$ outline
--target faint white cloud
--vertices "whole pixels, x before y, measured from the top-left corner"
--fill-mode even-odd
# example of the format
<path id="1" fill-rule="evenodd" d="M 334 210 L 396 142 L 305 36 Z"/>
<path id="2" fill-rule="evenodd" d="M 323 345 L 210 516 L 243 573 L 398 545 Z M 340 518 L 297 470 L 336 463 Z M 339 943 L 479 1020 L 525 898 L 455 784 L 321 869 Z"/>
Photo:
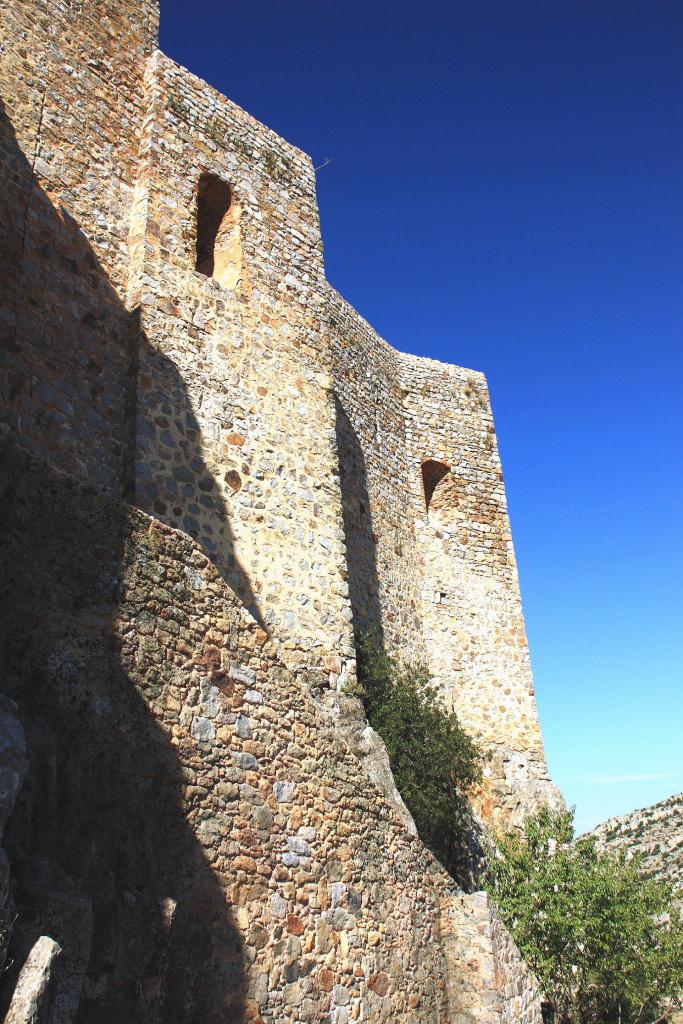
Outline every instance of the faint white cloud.
<path id="1" fill-rule="evenodd" d="M 567 781 L 574 782 L 580 782 L 591 785 L 613 785 L 642 782 L 674 780 L 683 777 L 683 772 L 676 772 L 672 773 L 641 773 L 619 774 L 587 774 L 570 777 Z"/>

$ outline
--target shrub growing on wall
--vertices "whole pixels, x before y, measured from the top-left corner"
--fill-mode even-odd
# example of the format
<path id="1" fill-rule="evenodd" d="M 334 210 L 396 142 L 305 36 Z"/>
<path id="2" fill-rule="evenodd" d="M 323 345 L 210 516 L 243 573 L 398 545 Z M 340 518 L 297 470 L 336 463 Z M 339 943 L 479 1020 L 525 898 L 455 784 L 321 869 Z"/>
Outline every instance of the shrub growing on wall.
<path id="1" fill-rule="evenodd" d="M 358 672 L 362 698 L 370 724 L 381 736 L 386 746 L 396 785 L 414 820 L 421 838 L 448 869 L 453 869 L 463 843 L 465 824 L 470 818 L 466 792 L 481 779 L 481 757 L 475 744 L 464 732 L 456 716 L 446 710 L 426 667 L 418 663 L 402 663 L 386 654 L 372 636 L 366 634 L 360 638 L 358 650 Z"/>
<path id="2" fill-rule="evenodd" d="M 523 835 L 511 834 L 497 838 L 497 852 L 491 851 L 488 860 L 488 889 L 502 917 L 546 993 L 553 1024 L 641 1024 L 668 1019 L 668 1015 L 683 1003 L 683 924 L 669 887 L 641 876 L 637 857 L 627 861 L 625 853 L 600 852 L 593 837 L 581 837 L 573 842 L 573 812 L 553 812 L 545 808 L 526 821 Z"/>

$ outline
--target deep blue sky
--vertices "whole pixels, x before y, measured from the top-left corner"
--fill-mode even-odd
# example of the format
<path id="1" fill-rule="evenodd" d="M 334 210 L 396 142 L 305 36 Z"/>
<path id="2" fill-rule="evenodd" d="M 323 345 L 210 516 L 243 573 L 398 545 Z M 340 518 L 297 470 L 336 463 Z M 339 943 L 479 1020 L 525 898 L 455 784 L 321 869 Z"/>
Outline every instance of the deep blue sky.
<path id="1" fill-rule="evenodd" d="M 206 0 L 198 8 L 178 0 L 162 0 L 161 43 L 165 51 L 321 163 L 334 158 L 317 176 L 328 278 L 395 347 L 483 370 L 488 376 L 503 462 L 542 722 L 551 772 L 576 810 L 579 828 L 683 790 L 683 443 L 681 334 L 683 319 L 683 7 L 680 2 L 422 2 L 219 2 Z"/>

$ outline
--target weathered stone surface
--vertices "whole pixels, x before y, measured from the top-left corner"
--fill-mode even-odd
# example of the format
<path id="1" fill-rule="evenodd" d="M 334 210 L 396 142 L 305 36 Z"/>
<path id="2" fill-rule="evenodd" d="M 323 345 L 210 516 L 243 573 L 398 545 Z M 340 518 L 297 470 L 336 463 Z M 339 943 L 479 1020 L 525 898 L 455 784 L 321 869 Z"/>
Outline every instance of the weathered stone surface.
<path id="1" fill-rule="evenodd" d="M 25 928 L 49 911 L 42 893 L 63 886 L 51 864 L 57 862 L 92 908 L 92 942 L 84 971 L 78 1016 L 84 1019 L 190 1021 L 227 1002 L 236 1016 L 258 1012 L 264 1021 L 283 1024 L 348 1009 L 349 1018 L 431 1024 L 435 1013 L 445 1012 L 445 960 L 437 938 L 438 904 L 456 886 L 389 805 L 308 688 L 307 674 L 285 668 L 276 645 L 267 640 L 194 541 L 138 512 L 97 496 L 23 458 L 20 474 L 0 475 L 2 497 L 13 511 L 3 559 L 21 567 L 26 589 L 17 592 L 1 638 L 20 711 L 31 714 L 31 767 L 21 794 L 22 814 L 7 826 L 17 857 L 17 907 Z M 251 666 L 263 701 L 247 705 L 248 682 L 237 683 L 228 697 L 219 689 L 216 735 L 210 742 L 193 735 L 192 725 L 216 661 L 206 647 L 219 647 L 222 661 Z M 74 945 L 65 928 L 68 892 L 62 902 L 52 900 L 51 920 L 63 926 L 65 961 Z M 244 738 L 233 726 L 248 706 L 251 735 Z M 30 861 L 49 836 L 51 865 Z M 370 977 L 384 974 L 389 980 L 383 996 L 367 985 Z M 103 577 L 117 564 L 118 585 L 103 587 Z M 201 577 L 201 587 L 186 588 L 188 569 Z M 322 970 L 334 976 L 331 990 L 317 979 Z M 52 621 L 49 636 L 35 629 L 36 621 Z"/>
<path id="2" fill-rule="evenodd" d="M 61 952 L 59 945 L 47 936 L 41 936 L 33 947 L 21 971 L 8 1013 L 4 1019 L 6 1024 L 47 1024 L 50 999 L 50 986 L 56 961 Z"/>
<path id="3" fill-rule="evenodd" d="M 447 981 L 449 1013 L 448 1020 L 454 1024 L 542 1024 L 541 995 L 537 979 L 527 968 L 519 951 L 485 892 L 477 892 L 467 895 L 461 894 L 445 899 L 440 908 L 440 932 L 449 966 Z"/>
<path id="4" fill-rule="evenodd" d="M 0 841 L 2 841 L 5 826 L 13 810 L 28 769 L 28 762 L 25 735 L 18 716 L 16 703 L 0 693 Z M 14 902 L 12 897 L 10 864 L 4 849 L 0 848 L 0 973 L 4 969 L 16 914 Z"/>
<path id="5" fill-rule="evenodd" d="M 41 933 L 50 935 L 61 949 L 59 964 L 51 983 L 50 1015 L 49 1024 L 72 1024 L 76 1019 L 90 957 L 93 929 L 92 901 L 89 895 L 79 890 L 60 865 L 51 859 L 29 857 L 22 858 L 17 865 L 14 886 L 17 896 L 19 910 L 12 942 L 12 955 L 16 963 L 8 968 L 10 982 L 15 976 L 15 967 L 24 962 Z M 26 907 L 32 908 L 29 916 L 25 912 Z"/>
<path id="6" fill-rule="evenodd" d="M 462 964 L 438 943 L 439 909 L 458 889 L 420 842 L 395 790 L 380 742 L 366 728 L 359 703 L 345 692 L 356 676 L 354 627 L 377 626 L 390 649 L 427 657 L 448 701 L 492 755 L 479 810 L 496 823 L 514 822 L 553 791 L 547 779 L 490 408 L 481 374 L 396 353 L 330 288 L 325 279 L 311 160 L 157 50 L 155 0 L 58 4 L 50 17 L 31 0 L 17 0 L 3 18 L 0 224 L 3 232 L 0 368 L 3 540 L 0 586 L 4 687 L 17 703 L 31 757 L 25 784 L 12 730 L 3 749 L 12 771 L 0 777 L 8 806 L 20 794 L 8 824 L 19 920 L 14 945 L 30 944 L 47 918 L 64 948 L 60 1019 L 188 1024 L 196 1020 L 379 1022 L 425 1024 L 448 1019 L 447 992 Z M 207 251 L 206 183 L 219 180 L 214 252 Z M 0 1010 L 6 1008 L 16 969 L 3 976 Z M 494 998 L 482 979 L 482 1001 Z"/>
<path id="7" fill-rule="evenodd" d="M 489 755 L 477 810 L 496 825 L 517 824 L 541 803 L 561 801 L 548 776 L 537 713 L 504 489 L 486 381 L 481 373 L 396 352 L 334 291 L 328 288 L 328 312 L 337 406 L 337 432 L 351 600 L 356 628 L 379 629 L 389 645 L 409 658 L 420 657 L 428 663 L 447 701 Z M 429 480 L 429 466 L 439 467 Z"/>
<path id="8" fill-rule="evenodd" d="M 417 836 L 417 829 L 414 822 L 397 789 L 392 773 L 386 748 L 377 733 L 367 724 L 363 729 L 359 739 L 358 750 L 368 775 L 373 782 L 384 795 L 388 802 L 403 819 L 409 831 Z"/>
<path id="9" fill-rule="evenodd" d="M 16 704 L 4 695 L 0 694 L 0 838 L 1 840 L 5 825 L 13 809 L 28 769 L 25 735 L 17 714 Z"/>

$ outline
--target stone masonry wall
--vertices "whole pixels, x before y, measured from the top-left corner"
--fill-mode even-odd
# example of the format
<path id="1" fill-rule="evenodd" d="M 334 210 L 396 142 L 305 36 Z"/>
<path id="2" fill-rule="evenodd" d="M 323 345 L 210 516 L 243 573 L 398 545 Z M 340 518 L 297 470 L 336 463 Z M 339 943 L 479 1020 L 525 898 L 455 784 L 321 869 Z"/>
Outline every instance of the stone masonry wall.
<path id="1" fill-rule="evenodd" d="M 259 624 L 280 643 L 288 664 L 316 667 L 339 692 L 355 671 L 352 627 L 378 626 L 391 649 L 425 656 L 464 724 L 494 753 L 483 811 L 513 821 L 549 794 L 495 437 L 483 377 L 471 371 L 400 355 L 388 346 L 324 281 L 313 168 L 310 159 L 153 48 L 156 18 L 153 6 L 130 8 L 122 1 L 103 15 L 99 9 L 19 4 L 9 18 L 2 74 L 18 81 L 3 122 L 4 166 L 11 186 L 5 197 L 4 325 L 4 430 L 12 429 L 45 461 L 118 494 L 196 538 Z M 231 187 L 231 275 L 220 283 L 195 270 L 198 187 L 207 171 Z M 420 469 L 425 458 L 440 461 L 450 470 L 425 509 Z"/>
<path id="2" fill-rule="evenodd" d="M 0 12 L 0 172 L 3 184 L 0 194 L 0 396 L 3 422 L 14 428 L 42 459 L 120 495 L 130 468 L 131 332 L 136 326 L 120 303 L 128 279 L 128 235 L 143 104 L 143 72 L 156 40 L 157 7 L 153 0 L 114 0 L 105 4 L 75 0 L 36 0 L 1 4 Z"/>
<path id="3" fill-rule="evenodd" d="M 350 592 L 356 630 L 377 629 L 392 651 L 427 660 L 448 704 L 491 758 L 485 763 L 485 786 L 477 805 L 484 817 L 504 826 L 518 822 L 540 803 L 559 799 L 548 778 L 538 718 L 502 476 L 485 379 L 478 372 L 397 353 L 330 288 L 328 310 Z M 445 474 L 436 485 L 427 508 L 421 468 L 428 460 L 441 465 Z"/>
<path id="4" fill-rule="evenodd" d="M 543 801 L 557 802 L 560 796 L 549 781 L 538 718 L 502 474 L 485 378 L 479 373 L 427 359 L 401 356 L 406 416 L 406 448 L 411 505 L 421 563 L 421 612 L 426 648 L 433 673 L 466 729 L 493 755 L 485 770 L 486 784 L 482 807 L 485 816 L 503 824 L 517 822 Z M 430 459 L 445 469 L 428 502 L 420 469 Z"/>
<path id="5" fill-rule="evenodd" d="M 501 1014 L 501 1024 L 519 1024 L 526 1021 L 541 1024 L 542 1018 L 541 1006 L 543 997 L 538 980 L 526 964 L 520 951 L 487 896 L 485 913 L 489 916 L 494 960 L 497 966 L 496 984 L 498 988 Z"/>
<path id="6" fill-rule="evenodd" d="M 13 429 L 47 462 L 120 495 L 196 537 L 258 621 L 283 643 L 290 663 L 315 664 L 335 687 L 354 671 L 331 388 L 321 351 L 319 306 L 322 267 L 313 170 L 309 159 L 153 49 L 155 24 L 153 8 L 107 8 L 108 16 L 23 5 L 8 17 L 2 71 L 9 105 L 2 125 L 4 165 L 10 188 L 3 196 L 2 347 L 4 429 Z M 196 205 L 199 176 L 208 169 L 230 182 L 240 215 L 241 273 L 230 289 L 195 271 Z M 43 100 L 36 103 L 41 75 L 45 77 Z"/>
<path id="7" fill-rule="evenodd" d="M 139 190 L 147 199 L 135 233 L 137 249 L 144 249 L 131 301 L 140 305 L 145 340 L 139 363 L 136 505 L 197 538 L 258 621 L 283 642 L 289 664 L 304 663 L 330 668 L 342 686 L 353 655 L 331 387 L 322 352 L 319 305 L 322 267 L 313 170 L 310 160 L 189 73 L 157 53 L 148 72 L 149 107 L 145 123 Z M 229 288 L 195 270 L 197 186 L 202 173 L 211 172 L 230 184 L 240 223 L 241 269 Z M 176 385 L 160 369 L 171 365 Z"/>
<path id="8" fill-rule="evenodd" d="M 420 565 L 416 545 L 406 446 L 400 357 L 338 293 L 328 287 L 327 317 L 336 407 L 336 424 L 350 593 L 356 631 L 377 630 L 391 649 L 409 656 L 424 654 L 420 608 Z"/>
<path id="9" fill-rule="evenodd" d="M 437 939 L 438 907 L 456 889 L 446 874 L 385 802 L 334 728 L 321 701 L 318 674 L 288 671 L 263 630 L 247 614 L 195 542 L 130 507 L 116 505 L 9 448 L 0 466 L 4 532 L 1 600 L 7 609 L 0 637 L 4 689 L 16 702 L 26 731 L 30 771 L 6 835 L 19 916 L 11 954 L 18 967 L 42 927 L 61 944 L 69 969 L 57 986 L 61 1000 L 79 1005 L 76 1021 L 330 1021 L 341 1024 L 352 1020 L 430 1022 L 446 1019 L 446 965 Z"/>
<path id="10" fill-rule="evenodd" d="M 1 1004 L 38 934 L 55 934 L 63 949 L 50 1024 L 139 1020 L 173 1022 L 449 1021 L 462 957 L 443 953 L 439 921 L 453 937 L 469 920 L 453 883 L 420 843 L 394 791 L 383 748 L 344 689 L 356 670 L 353 628 L 378 627 L 390 649 L 426 658 L 465 725 L 494 753 L 483 811 L 506 823 L 552 792 L 545 772 L 495 440 L 483 378 L 469 371 L 399 355 L 325 283 L 312 161 L 157 50 L 154 1 L 20 0 L 2 10 L 0 190 L 0 441 L 8 441 L 2 464 L 2 690 L 15 700 L 26 732 L 30 771 L 5 835 L 19 914 Z M 231 188 L 219 282 L 196 270 L 199 183 L 209 173 Z M 420 469 L 426 457 L 448 465 L 426 511 Z"/>
<path id="11" fill-rule="evenodd" d="M 516 945 L 503 925 L 485 892 L 477 892 L 469 895 L 462 894 L 446 898 L 442 906 L 440 918 L 441 937 L 451 970 L 447 973 L 450 1019 L 451 1024 L 542 1024 L 541 995 L 537 980 L 527 967 Z"/>

